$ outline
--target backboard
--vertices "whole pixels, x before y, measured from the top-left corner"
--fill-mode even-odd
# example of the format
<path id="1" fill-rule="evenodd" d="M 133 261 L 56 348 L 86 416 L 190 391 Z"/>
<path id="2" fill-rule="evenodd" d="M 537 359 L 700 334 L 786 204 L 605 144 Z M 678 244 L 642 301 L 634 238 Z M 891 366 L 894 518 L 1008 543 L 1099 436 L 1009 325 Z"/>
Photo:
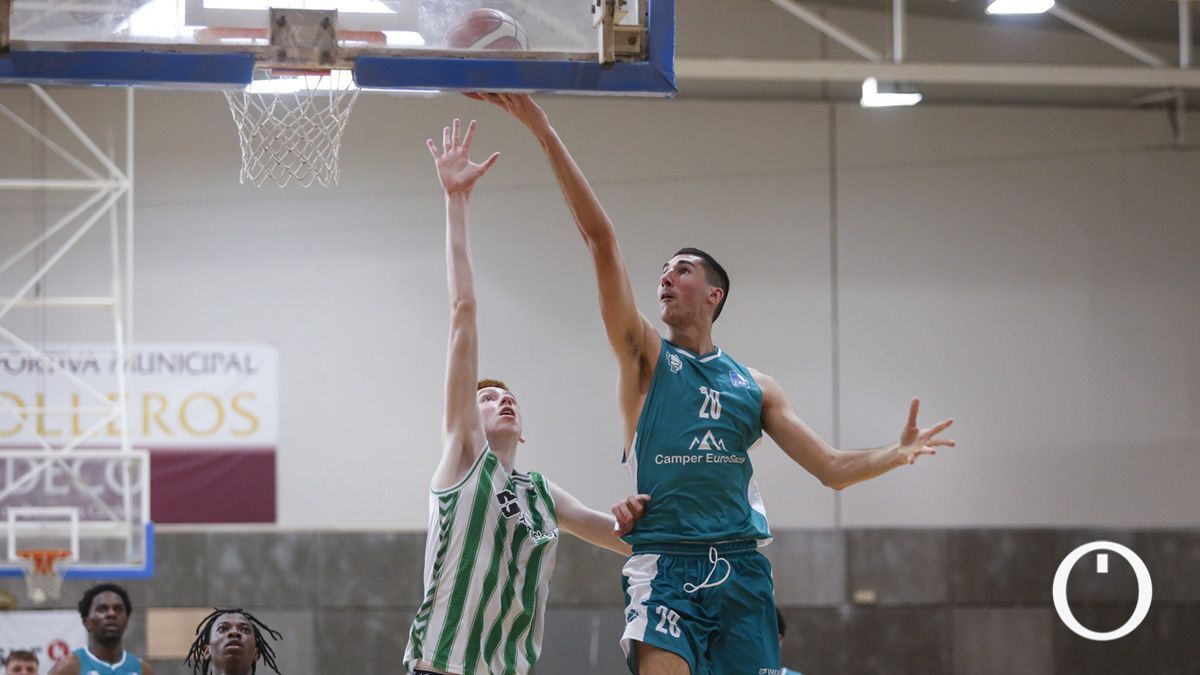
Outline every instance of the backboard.
<path id="1" fill-rule="evenodd" d="M 39 549 L 60 549 L 71 552 L 66 564 L 66 577 L 138 578 L 152 576 L 154 563 L 153 525 L 150 520 L 149 457 L 145 450 L 76 450 L 64 452 L 0 449 L 0 527 L 6 539 L 4 555 L 0 559 L 0 576 L 17 576 L 25 572 L 21 552 Z"/>
<path id="2" fill-rule="evenodd" d="M 352 72 L 358 87 L 370 90 L 457 90 L 569 92 L 620 95 L 669 96 L 674 93 L 674 0 L 289 0 L 0 0 L 0 10 L 11 3 L 11 15 L 0 19 L 0 57 L 0 81 L 229 88 L 250 85 L 258 72 L 273 68 L 342 69 Z M 446 38 L 468 13 L 483 8 L 498 10 L 515 19 L 527 38 L 522 49 L 487 49 L 448 45 Z M 329 45 L 294 43 L 289 47 L 277 40 L 271 10 L 327 11 L 336 37 Z"/>

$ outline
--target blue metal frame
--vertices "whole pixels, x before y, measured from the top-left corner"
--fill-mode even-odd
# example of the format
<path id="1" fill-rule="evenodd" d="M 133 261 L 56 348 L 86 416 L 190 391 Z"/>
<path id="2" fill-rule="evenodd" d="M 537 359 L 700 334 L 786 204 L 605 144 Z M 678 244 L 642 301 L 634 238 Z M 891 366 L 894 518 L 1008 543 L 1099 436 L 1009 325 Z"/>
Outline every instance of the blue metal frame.
<path id="1" fill-rule="evenodd" d="M 8 55 L 0 57 L 0 81 L 63 84 L 111 85 L 118 86 L 157 85 L 244 86 L 250 83 L 253 75 L 254 55 L 250 53 L 208 54 L 192 54 L 145 51 L 22 51 L 13 49 Z"/>
<path id="2" fill-rule="evenodd" d="M 546 91 L 627 95 L 671 96 L 676 92 L 674 68 L 675 34 L 675 0 L 648 0 L 648 59 L 644 62 L 603 65 L 591 62 L 506 59 L 488 60 L 437 57 L 365 56 L 356 59 L 355 78 L 360 87 L 386 89 L 503 90 Z M 145 50 L 33 51 L 14 50 L 0 57 L 0 82 L 19 82 L 132 86 L 141 85 L 232 87 L 246 86 L 253 77 L 254 56 L 249 53 L 176 53 L 153 51 L 153 45 L 147 44 Z"/>
<path id="3" fill-rule="evenodd" d="M 74 569 L 68 568 L 64 576 L 68 579 L 141 579 L 153 577 L 155 568 L 155 553 L 154 522 L 147 522 L 145 532 L 146 552 L 144 564 L 141 569 Z M 0 567 L 0 577 L 17 577 L 25 575 L 22 567 Z"/>

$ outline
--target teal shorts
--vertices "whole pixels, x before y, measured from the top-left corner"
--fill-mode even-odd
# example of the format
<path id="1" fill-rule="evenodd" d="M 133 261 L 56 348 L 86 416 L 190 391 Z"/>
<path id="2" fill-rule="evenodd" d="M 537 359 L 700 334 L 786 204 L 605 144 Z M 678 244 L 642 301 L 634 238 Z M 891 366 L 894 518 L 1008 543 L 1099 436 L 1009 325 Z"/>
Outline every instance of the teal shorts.
<path id="1" fill-rule="evenodd" d="M 756 541 L 711 544 L 643 545 L 635 548 L 623 569 L 622 583 L 626 601 L 626 626 L 621 642 L 631 673 L 638 674 L 637 641 L 674 653 L 688 662 L 692 675 L 779 675 L 781 671 L 771 565 L 757 550 Z"/>

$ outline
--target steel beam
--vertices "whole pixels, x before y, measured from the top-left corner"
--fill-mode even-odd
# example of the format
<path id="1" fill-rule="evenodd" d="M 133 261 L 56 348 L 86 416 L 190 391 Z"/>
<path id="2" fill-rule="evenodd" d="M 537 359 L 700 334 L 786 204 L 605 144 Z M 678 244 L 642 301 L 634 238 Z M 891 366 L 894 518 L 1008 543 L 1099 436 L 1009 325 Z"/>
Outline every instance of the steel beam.
<path id="1" fill-rule="evenodd" d="M 1042 65 L 1000 65 L 969 63 L 935 63 L 875 64 L 841 61 L 695 58 L 678 58 L 675 63 L 675 71 L 682 84 L 689 80 L 733 80 L 745 82 L 860 82 L 868 77 L 894 81 L 935 84 L 1125 88 L 1165 88 L 1200 89 L 1200 69 Z"/>
<path id="2" fill-rule="evenodd" d="M 1047 12 L 1102 41 L 1151 66 L 1158 68 L 1167 67 L 1167 62 L 1159 56 L 1148 51 L 1127 39 L 1083 16 L 1059 4 L 1055 4 Z"/>
<path id="3" fill-rule="evenodd" d="M 884 61 L 883 55 L 832 23 L 828 21 L 812 10 L 793 0 L 771 0 L 771 2 L 836 41 L 840 44 L 873 63 L 879 63 Z"/>

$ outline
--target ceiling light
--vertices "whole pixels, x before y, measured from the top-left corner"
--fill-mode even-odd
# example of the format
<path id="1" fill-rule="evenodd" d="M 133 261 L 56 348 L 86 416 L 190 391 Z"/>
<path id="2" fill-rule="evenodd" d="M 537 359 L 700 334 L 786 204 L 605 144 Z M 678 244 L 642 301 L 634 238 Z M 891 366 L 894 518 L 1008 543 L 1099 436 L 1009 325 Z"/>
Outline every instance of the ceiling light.
<path id="1" fill-rule="evenodd" d="M 886 82 L 882 84 L 873 76 L 863 81 L 860 103 L 863 108 L 910 106 L 917 105 L 924 96 L 912 86 Z"/>
<path id="2" fill-rule="evenodd" d="M 1014 14 L 1037 14 L 1044 13 L 1055 5 L 1055 0 L 992 0 L 985 11 L 989 14 L 997 14 L 1001 15 Z"/>

